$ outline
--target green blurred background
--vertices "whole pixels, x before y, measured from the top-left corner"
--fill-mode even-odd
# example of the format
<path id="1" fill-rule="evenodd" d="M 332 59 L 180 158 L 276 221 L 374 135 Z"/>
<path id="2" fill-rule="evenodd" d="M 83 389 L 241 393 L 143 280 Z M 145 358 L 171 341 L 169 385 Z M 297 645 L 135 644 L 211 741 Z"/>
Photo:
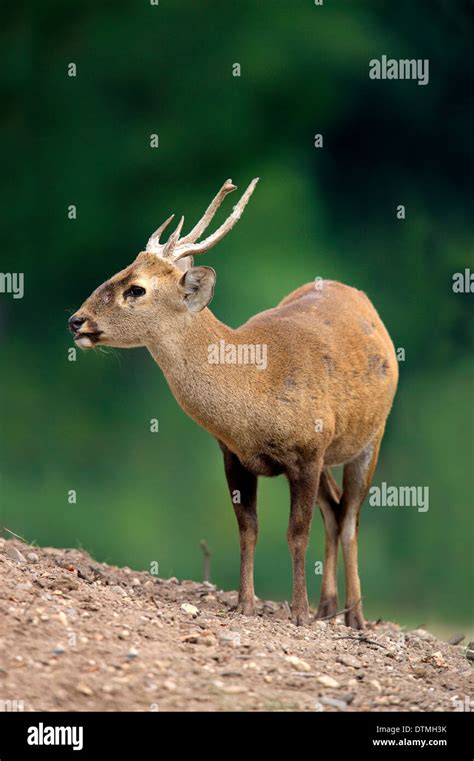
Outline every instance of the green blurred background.
<path id="1" fill-rule="evenodd" d="M 96 286 L 133 259 L 157 225 L 173 211 L 193 225 L 227 176 L 242 188 L 257 174 L 262 179 L 237 229 L 205 257 L 219 274 L 212 311 L 233 327 L 274 304 L 294 288 L 319 276 L 338 279 L 366 291 L 406 356 L 374 483 L 430 486 L 430 510 L 423 514 L 412 508 L 363 508 L 360 542 L 360 562 L 366 616 L 387 617 L 407 625 L 468 626 L 472 608 L 473 570 L 472 295 L 452 293 L 452 275 L 472 265 L 473 90 L 473 4 L 459 0 L 334 2 L 241 0 L 237 3 L 133 0 L 72 3 L 47 1 L 6 10 L 4 16 L 3 158 L 2 271 L 26 273 L 23 300 L 0 294 L 1 377 L 2 381 L 1 525 L 41 545 L 82 546 L 101 560 L 147 570 L 157 560 L 161 576 L 202 577 L 201 537 L 212 549 L 212 579 L 226 589 L 238 584 L 238 536 L 217 442 L 182 413 L 147 350 L 78 352 L 77 362 L 68 361 L 67 319 Z M 259 596 L 277 600 L 290 597 L 290 560 L 285 537 L 289 507 L 287 482 L 281 478 L 260 480 L 260 536 L 256 562 L 256 589 Z M 367 62 L 383 54 L 396 58 L 430 58 L 429 86 L 410 81 L 370 81 Z M 315 513 L 308 559 L 309 598 L 317 602 L 320 580 L 312 569 L 323 556 L 323 523 Z M 396 205 L 406 205 L 406 220 L 396 219 Z M 67 219 L 68 205 L 77 204 L 77 220 Z M 159 418 L 160 433 L 150 433 L 150 418 Z M 218 215 L 218 225 L 235 201 L 232 197 Z M 324 148 L 314 148 L 314 134 L 323 133 Z M 70 62 L 77 64 L 77 78 L 66 76 Z M 150 134 L 159 134 L 159 148 L 150 148 Z M 67 503 L 70 489 L 77 489 L 77 504 Z M 233 63 L 241 64 L 241 77 L 232 76 Z"/>

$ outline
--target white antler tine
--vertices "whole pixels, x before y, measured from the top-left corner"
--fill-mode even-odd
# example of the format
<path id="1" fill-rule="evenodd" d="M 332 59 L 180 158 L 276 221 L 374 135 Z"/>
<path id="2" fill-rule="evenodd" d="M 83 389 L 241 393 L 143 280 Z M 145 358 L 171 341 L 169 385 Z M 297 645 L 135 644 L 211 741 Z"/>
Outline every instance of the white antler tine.
<path id="1" fill-rule="evenodd" d="M 202 217 L 189 233 L 180 241 L 180 245 L 183 245 L 197 241 L 201 236 L 212 220 L 216 212 L 220 206 L 226 195 L 236 189 L 237 186 L 233 184 L 232 180 L 228 178 L 214 198 Z"/>
<path id="2" fill-rule="evenodd" d="M 147 243 L 146 251 L 154 253 L 158 253 L 162 248 L 161 244 L 159 244 L 160 237 L 163 232 L 173 219 L 175 215 L 173 214 L 161 224 L 150 237 Z"/>
<path id="3" fill-rule="evenodd" d="M 170 236 L 167 242 L 164 247 L 163 252 L 163 257 L 170 257 L 177 244 L 184 222 L 184 216 L 182 216 L 174 232 Z"/>
<path id="4" fill-rule="evenodd" d="M 210 236 L 200 243 L 183 243 L 182 241 L 174 248 L 173 259 L 175 262 L 185 256 L 205 253 L 207 251 L 219 242 L 233 227 L 240 218 L 259 180 L 259 177 L 253 179 L 242 196 L 239 201 L 234 207 L 232 212 L 222 225 Z"/>

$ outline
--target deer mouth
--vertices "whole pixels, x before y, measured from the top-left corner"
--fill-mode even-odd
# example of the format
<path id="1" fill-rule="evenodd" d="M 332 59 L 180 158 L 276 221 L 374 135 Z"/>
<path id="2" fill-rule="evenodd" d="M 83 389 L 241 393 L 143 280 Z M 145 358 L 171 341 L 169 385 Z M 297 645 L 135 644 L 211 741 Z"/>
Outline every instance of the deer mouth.
<path id="1" fill-rule="evenodd" d="M 78 332 L 74 334 L 74 340 L 77 345 L 82 348 L 93 348 L 99 341 L 103 331 L 96 331 L 94 332 Z"/>

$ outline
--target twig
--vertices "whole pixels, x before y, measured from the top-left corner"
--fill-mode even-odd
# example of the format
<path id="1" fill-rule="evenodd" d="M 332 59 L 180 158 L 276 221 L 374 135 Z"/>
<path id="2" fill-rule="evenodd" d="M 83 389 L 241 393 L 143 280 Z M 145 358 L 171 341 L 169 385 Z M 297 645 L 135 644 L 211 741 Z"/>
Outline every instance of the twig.
<path id="1" fill-rule="evenodd" d="M 6 527 L 3 527 L 2 530 L 7 532 L 18 539 L 19 539 L 26 544 L 27 544 L 26 540 L 21 536 L 12 531 Z"/>
<path id="2" fill-rule="evenodd" d="M 210 561 L 211 553 L 208 546 L 207 541 L 203 539 L 199 542 L 203 553 L 203 582 L 210 582 Z"/>
<path id="3" fill-rule="evenodd" d="M 367 644 L 375 645 L 384 649 L 388 649 L 386 646 L 374 640 L 368 639 L 365 635 L 358 636 L 344 635 L 334 638 L 337 639 L 348 639 L 353 640 Z"/>
<path id="4" fill-rule="evenodd" d="M 361 602 L 363 598 L 362 597 L 352 605 L 349 607 L 343 609 L 334 613 L 323 617 L 319 617 L 315 616 L 314 619 L 315 620 L 321 621 L 328 620 L 335 618 L 338 616 L 350 611 L 356 607 Z"/>

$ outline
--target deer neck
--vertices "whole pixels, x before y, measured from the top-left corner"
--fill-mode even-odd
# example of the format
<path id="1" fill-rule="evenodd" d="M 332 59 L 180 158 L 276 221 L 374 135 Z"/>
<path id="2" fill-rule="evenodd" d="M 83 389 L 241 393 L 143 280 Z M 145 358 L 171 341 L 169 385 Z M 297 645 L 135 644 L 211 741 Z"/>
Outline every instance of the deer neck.
<path id="1" fill-rule="evenodd" d="M 235 390 L 218 364 L 212 364 L 209 360 L 210 352 L 214 347 L 235 342 L 235 331 L 220 321 L 206 308 L 200 313 L 190 315 L 186 327 L 177 335 L 175 331 L 147 345 L 148 350 L 163 372 L 173 394 L 184 411 L 215 436 L 224 440 L 228 439 L 228 432 L 232 429 L 231 412 Z"/>

